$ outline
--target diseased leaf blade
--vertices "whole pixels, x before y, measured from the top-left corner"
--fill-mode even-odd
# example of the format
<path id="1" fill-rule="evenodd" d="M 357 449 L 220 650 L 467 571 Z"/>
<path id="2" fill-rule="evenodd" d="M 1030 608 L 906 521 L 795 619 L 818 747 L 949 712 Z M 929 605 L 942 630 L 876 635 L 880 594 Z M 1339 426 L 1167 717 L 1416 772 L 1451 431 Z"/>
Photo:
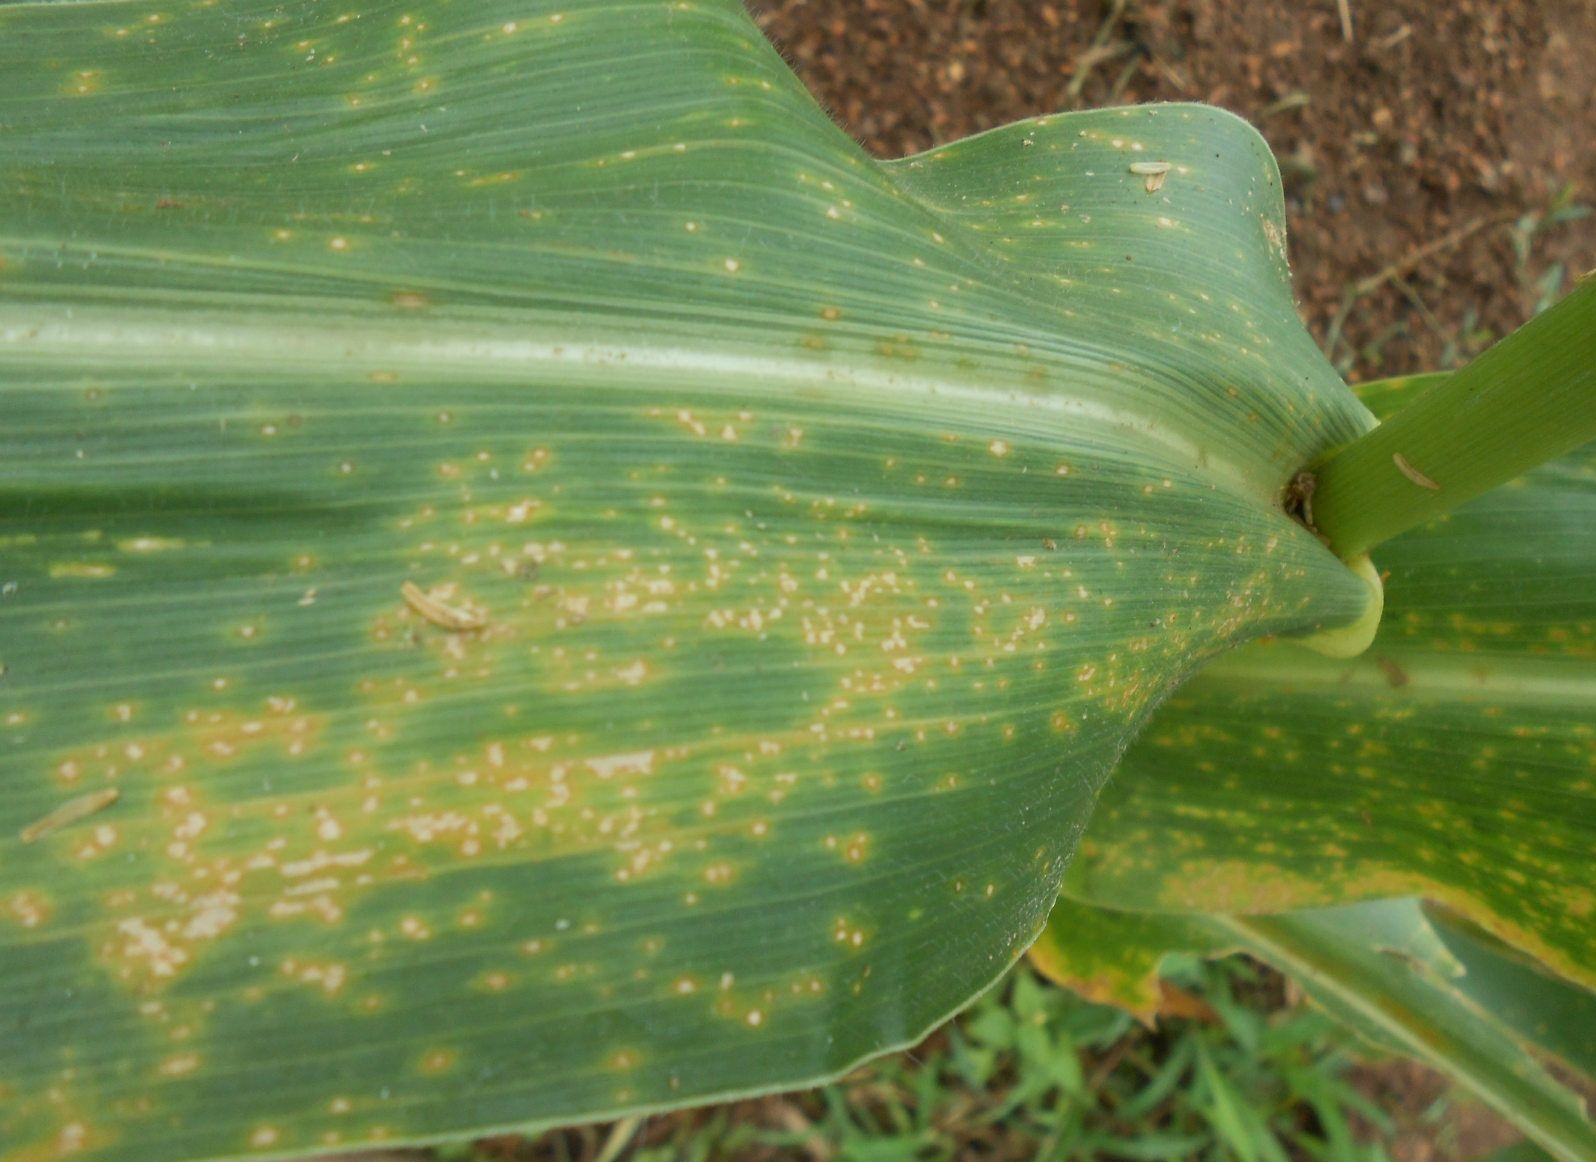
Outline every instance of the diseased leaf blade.
<path id="1" fill-rule="evenodd" d="M 1113 226 L 1113 236 L 1038 230 L 1035 249 L 1011 246 L 1009 211 L 953 215 L 936 191 L 870 161 L 822 115 L 736 3 L 377 2 L 346 13 L 308 2 L 146 9 L 106 1 L 0 8 L 8 182 L 0 197 L 0 571 L 0 699 L 0 1157 L 175 1159 L 462 1136 L 802 1084 L 915 1038 L 1001 972 L 1041 927 L 1098 785 L 1145 713 L 1200 661 L 1239 640 L 1354 621 L 1366 602 L 1361 584 L 1273 504 L 1288 472 L 1368 424 L 1291 316 L 1271 161 L 1239 121 L 1197 107 L 1052 119 L 924 160 L 972 189 L 1005 142 L 1028 158 L 1035 196 Z M 1078 144 L 1106 161 L 1163 153 L 1187 167 L 1156 201 L 1128 171 L 1069 161 Z M 108 787 L 120 794 L 93 814 L 53 812 Z M 1235 288 L 1188 284 L 1232 265 L 1249 273 Z"/>
<path id="2" fill-rule="evenodd" d="M 1090 1002 L 1122 1008 L 1150 1027 L 1161 1012 L 1160 967 L 1165 957 L 1177 951 L 1214 957 L 1242 949 L 1224 943 L 1209 917 L 1200 915 L 1121 911 L 1062 898 L 1055 907 L 1046 930 L 1028 952 L 1029 960 L 1054 982 L 1068 988 Z"/>
<path id="3" fill-rule="evenodd" d="M 1382 547 L 1375 563 L 1388 574 L 1383 628 L 1369 653 L 1351 662 L 1320 658 L 1288 644 L 1256 645 L 1220 660 L 1172 698 L 1129 751 L 1103 795 L 1064 891 L 1081 900 L 1132 909 L 1271 913 L 1390 895 L 1419 894 L 1444 903 L 1587 987 L 1596 982 L 1596 863 L 1596 587 L 1596 447 L 1558 461 Z M 1395 383 L 1375 390 L 1376 411 L 1393 406 L 1407 388 Z"/>
<path id="4" fill-rule="evenodd" d="M 1587 1079 L 1596 1079 L 1596 994 L 1550 973 L 1519 951 L 1504 944 L 1454 914 L 1432 905 L 1425 908 L 1428 919 L 1464 978 L 1459 988 L 1477 1010 L 1511 1029 L 1518 1038 L 1541 1057 L 1557 1062 Z"/>

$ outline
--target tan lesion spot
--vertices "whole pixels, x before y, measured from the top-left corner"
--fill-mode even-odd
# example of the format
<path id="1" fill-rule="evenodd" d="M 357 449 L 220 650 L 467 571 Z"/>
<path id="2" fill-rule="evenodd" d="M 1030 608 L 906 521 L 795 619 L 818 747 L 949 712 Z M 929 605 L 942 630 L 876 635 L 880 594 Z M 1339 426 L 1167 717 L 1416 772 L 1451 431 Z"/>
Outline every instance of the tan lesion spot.
<path id="1" fill-rule="evenodd" d="M 430 1076 L 435 1076 L 452 1070 L 458 1065 L 459 1057 L 458 1051 L 451 1048 L 440 1047 L 427 1051 L 421 1059 L 418 1066 L 420 1072 Z"/>
<path id="2" fill-rule="evenodd" d="M 87 561 L 52 562 L 49 568 L 49 575 L 55 579 L 108 579 L 116 574 L 116 567 L 107 563 Z"/>
<path id="3" fill-rule="evenodd" d="M 1270 249 L 1278 256 L 1283 256 L 1285 248 L 1284 236 L 1273 218 L 1266 214 L 1260 216 L 1263 232 Z"/>
<path id="4" fill-rule="evenodd" d="M 338 962 L 302 962 L 289 957 L 279 966 L 282 975 L 298 983 L 318 989 L 330 996 L 341 993 L 349 977 L 347 966 Z"/>
<path id="5" fill-rule="evenodd" d="M 10 919 L 23 928 L 37 928 L 47 923 L 53 915 L 54 909 L 48 897 L 34 889 L 24 888 L 18 890 L 6 899 L 4 911 L 0 915 Z"/>
<path id="6" fill-rule="evenodd" d="M 105 85 L 105 79 L 102 70 L 82 69 L 72 72 L 63 86 L 66 93 L 75 96 L 88 96 L 103 92 Z"/>
<path id="7" fill-rule="evenodd" d="M 65 1154 L 77 1153 L 85 1149 L 89 1142 L 90 1136 L 88 1127 L 82 1121 L 72 1121 L 62 1127 L 57 1140 L 60 1153 Z"/>
<path id="8" fill-rule="evenodd" d="M 180 1077 L 193 1072 L 200 1065 L 200 1057 L 194 1053 L 184 1053 L 167 1058 L 160 1063 L 159 1070 L 160 1074 L 165 1077 Z"/>

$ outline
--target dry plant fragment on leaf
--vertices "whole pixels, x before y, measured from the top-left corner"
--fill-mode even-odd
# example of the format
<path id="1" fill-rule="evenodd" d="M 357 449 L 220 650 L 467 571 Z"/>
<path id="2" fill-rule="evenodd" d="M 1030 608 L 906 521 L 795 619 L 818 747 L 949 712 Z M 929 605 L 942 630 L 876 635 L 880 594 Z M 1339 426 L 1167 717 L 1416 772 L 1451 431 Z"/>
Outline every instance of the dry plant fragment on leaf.
<path id="1" fill-rule="evenodd" d="M 422 590 L 412 582 L 406 580 L 401 587 L 401 595 L 411 609 L 431 623 L 451 632 L 462 632 L 479 630 L 485 627 L 486 621 L 481 615 L 473 611 L 445 604 Z"/>
<path id="2" fill-rule="evenodd" d="M 1400 453 L 1393 453 L 1392 458 L 1394 464 L 1402 474 L 1419 487 L 1434 491 L 1440 491 L 1441 486 L 1432 479 L 1412 466 Z"/>
<path id="3" fill-rule="evenodd" d="M 59 806 L 37 821 L 22 830 L 19 836 L 24 844 L 31 844 L 57 831 L 103 810 L 116 802 L 120 797 L 120 791 L 115 788 L 106 788 L 79 796 Z"/>
<path id="4" fill-rule="evenodd" d="M 1129 171 L 1133 174 L 1145 177 L 1145 188 L 1148 193 L 1153 193 L 1161 189 L 1172 167 L 1168 161 L 1143 161 L 1130 164 Z"/>

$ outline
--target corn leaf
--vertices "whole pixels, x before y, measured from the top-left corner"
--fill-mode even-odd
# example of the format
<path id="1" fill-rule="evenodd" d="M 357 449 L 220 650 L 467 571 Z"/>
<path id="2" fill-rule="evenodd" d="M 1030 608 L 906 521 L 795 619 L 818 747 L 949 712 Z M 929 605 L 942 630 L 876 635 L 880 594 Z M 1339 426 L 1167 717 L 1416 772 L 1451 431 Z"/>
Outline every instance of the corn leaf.
<path id="1" fill-rule="evenodd" d="M 1081 900 L 1130 909 L 1271 913 L 1406 893 L 1438 900 L 1588 988 L 1596 982 L 1596 711 L 1596 452 L 1596 446 L 1557 461 L 1381 548 L 1375 563 L 1387 573 L 1384 623 L 1371 651 L 1352 662 L 1321 658 L 1289 644 L 1260 644 L 1223 658 L 1165 705 L 1122 763 L 1104 794 L 1064 890 Z M 1369 396 L 1378 411 L 1393 406 L 1412 386 L 1391 382 Z"/>
<path id="2" fill-rule="evenodd" d="M 1425 908 L 1431 925 L 1465 978 L 1461 989 L 1480 1013 L 1508 1027 L 1539 1055 L 1589 1079 L 1596 1079 L 1596 994 L 1546 972 L 1542 966 L 1449 911 L 1432 905 Z"/>
<path id="3" fill-rule="evenodd" d="M 734 0 L 141 3 L 90 1 L 0 7 L 0 401 L 0 1158 L 186 1159 L 447 1138 L 798 1085 L 915 1038 L 997 976 L 1040 930 L 1098 786 L 1149 710 L 1204 658 L 1260 633 L 1305 633 L 1358 620 L 1367 588 L 1278 508 L 1292 471 L 1372 422 L 1313 348 L 1289 301 L 1276 170 L 1258 137 L 1228 114 L 1187 106 L 1040 119 L 898 165 L 877 165 L 825 118 Z"/>
<path id="4" fill-rule="evenodd" d="M 1530 1013 L 1560 1011 L 1564 1040 L 1589 1043 L 1596 1031 L 1590 1023 L 1590 993 L 1543 974 L 1530 979 L 1512 953 L 1463 937 L 1453 924 L 1436 925 L 1416 899 L 1393 899 L 1268 916 L 1176 915 L 1119 911 L 1064 898 L 1029 955 L 1047 976 L 1102 1003 L 1118 1003 L 1149 1019 L 1156 1010 L 1157 967 L 1170 954 L 1216 955 L 1244 950 L 1296 979 L 1314 1002 L 1376 1046 L 1395 1050 L 1447 1073 L 1557 1157 L 1574 1162 L 1596 1155 L 1596 1135 L 1579 1098 L 1545 1070 L 1536 1057 L 1549 1039 Z M 1497 1006 L 1506 979 L 1533 991 L 1506 1009 Z M 1461 963 L 1453 949 L 1463 950 L 1469 959 Z"/>

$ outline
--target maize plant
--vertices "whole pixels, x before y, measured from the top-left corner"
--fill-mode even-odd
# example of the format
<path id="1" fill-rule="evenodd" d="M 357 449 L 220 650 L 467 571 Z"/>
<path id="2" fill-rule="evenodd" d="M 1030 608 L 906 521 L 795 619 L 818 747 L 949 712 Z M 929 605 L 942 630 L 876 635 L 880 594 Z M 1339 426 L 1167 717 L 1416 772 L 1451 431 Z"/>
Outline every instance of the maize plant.
<path id="1" fill-rule="evenodd" d="M 1565 1158 L 1596 1155 L 1591 1126 L 1542 1063 L 1589 1071 L 1596 897 L 1596 458 L 1596 287 L 1586 287 L 1459 373 L 1357 397 L 1337 378 L 1293 310 L 1277 167 L 1251 128 L 1212 107 L 1169 105 L 1041 117 L 896 162 L 873 161 L 820 110 L 735 0 L 22 0 L 0 10 L 0 1159 L 177 1162 L 443 1140 L 677 1106 L 812 1083 L 916 1038 L 967 1003 L 1030 947 L 1051 975 L 1142 1012 L 1164 953 L 1243 947 L 1277 963 L 1367 1035 L 1448 1068 Z"/>

